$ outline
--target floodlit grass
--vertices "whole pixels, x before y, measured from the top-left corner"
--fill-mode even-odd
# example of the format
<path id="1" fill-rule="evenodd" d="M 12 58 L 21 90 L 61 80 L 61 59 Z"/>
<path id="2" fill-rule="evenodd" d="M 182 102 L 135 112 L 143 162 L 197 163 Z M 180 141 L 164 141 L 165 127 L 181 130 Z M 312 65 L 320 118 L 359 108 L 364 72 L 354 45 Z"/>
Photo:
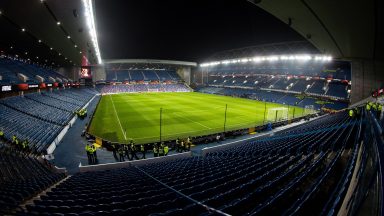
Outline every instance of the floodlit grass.
<path id="1" fill-rule="evenodd" d="M 246 99 L 190 92 L 191 93 L 142 93 L 107 95 L 102 97 L 90 126 L 89 132 L 94 135 L 111 141 L 115 141 L 123 143 L 132 138 L 137 143 L 159 142 L 160 126 L 160 108 L 162 108 L 162 139 L 167 140 L 190 136 L 205 135 L 224 131 L 224 116 L 226 103 L 228 104 L 226 126 L 226 131 L 236 129 L 252 127 L 263 124 L 264 116 L 265 103 L 258 101 Z M 294 112 L 296 117 L 303 115 L 303 109 L 298 107 L 289 107 L 289 118 L 293 117 Z M 272 108 L 283 107 L 285 105 L 270 103 L 266 103 L 267 110 Z"/>

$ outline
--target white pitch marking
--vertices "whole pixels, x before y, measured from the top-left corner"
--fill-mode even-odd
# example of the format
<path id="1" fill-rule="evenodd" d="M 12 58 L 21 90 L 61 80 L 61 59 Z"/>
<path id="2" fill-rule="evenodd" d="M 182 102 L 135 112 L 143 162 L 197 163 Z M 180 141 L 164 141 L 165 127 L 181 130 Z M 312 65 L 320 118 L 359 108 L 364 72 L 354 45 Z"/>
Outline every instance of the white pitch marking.
<path id="1" fill-rule="evenodd" d="M 208 129 L 213 129 L 205 125 L 200 123 L 201 122 L 197 122 L 191 119 L 181 115 L 175 112 L 174 114 L 173 112 L 173 114 L 188 120 L 192 122 L 200 125 Z"/>
<path id="2" fill-rule="evenodd" d="M 111 99 L 114 110 L 116 116 L 122 132 L 125 139 L 126 141 L 127 139 L 126 135 L 122 126 L 119 118 L 117 114 L 116 108 L 115 107 L 114 102 L 111 95 L 110 94 L 110 99 Z"/>

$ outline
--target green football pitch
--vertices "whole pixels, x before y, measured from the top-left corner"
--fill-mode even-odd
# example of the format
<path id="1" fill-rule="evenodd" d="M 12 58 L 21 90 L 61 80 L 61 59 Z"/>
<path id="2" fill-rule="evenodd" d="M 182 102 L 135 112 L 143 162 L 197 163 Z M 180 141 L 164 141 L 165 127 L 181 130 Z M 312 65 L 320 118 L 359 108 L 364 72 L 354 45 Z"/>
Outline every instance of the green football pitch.
<path id="1" fill-rule="evenodd" d="M 289 115 L 289 118 L 298 117 L 304 114 L 304 109 L 297 107 L 289 107 L 289 113 L 286 106 L 281 104 L 267 103 L 253 100 L 223 96 L 206 94 L 193 92 L 188 93 L 131 93 L 108 95 L 102 96 L 89 129 L 90 133 L 98 137 L 115 142 L 125 143 L 127 140 L 134 139 L 136 143 L 143 143 L 158 142 L 160 134 L 160 108 L 162 108 L 162 140 L 169 140 L 178 138 L 184 138 L 190 136 L 207 135 L 224 131 L 225 109 L 227 104 L 226 121 L 226 131 L 257 126 L 263 124 L 264 118 L 264 111 L 266 107 L 265 117 L 267 121 L 273 121 L 278 118 L 282 118 L 282 115 Z M 282 110 L 275 112 L 273 108 L 281 109 L 285 109 L 285 114 Z"/>

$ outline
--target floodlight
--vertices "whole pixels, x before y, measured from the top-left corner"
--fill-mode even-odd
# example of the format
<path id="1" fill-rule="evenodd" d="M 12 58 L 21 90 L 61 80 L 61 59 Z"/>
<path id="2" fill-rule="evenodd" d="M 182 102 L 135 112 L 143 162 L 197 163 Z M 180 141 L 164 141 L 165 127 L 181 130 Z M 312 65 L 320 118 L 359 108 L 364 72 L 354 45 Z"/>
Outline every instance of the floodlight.
<path id="1" fill-rule="evenodd" d="M 84 8 L 86 21 L 91 39 L 91 40 L 93 44 L 98 61 L 99 65 L 100 64 L 102 63 L 101 56 L 98 44 L 96 28 L 95 23 L 94 14 L 93 9 L 92 0 L 82 0 Z"/>

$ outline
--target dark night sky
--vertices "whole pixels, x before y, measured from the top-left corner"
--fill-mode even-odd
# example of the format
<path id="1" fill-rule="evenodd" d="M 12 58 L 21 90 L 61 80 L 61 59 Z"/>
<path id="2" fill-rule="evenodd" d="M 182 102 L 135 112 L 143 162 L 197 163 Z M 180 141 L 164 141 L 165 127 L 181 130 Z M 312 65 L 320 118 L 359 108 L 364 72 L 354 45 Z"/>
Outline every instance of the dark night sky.
<path id="1" fill-rule="evenodd" d="M 276 18 L 254 5 L 244 0 L 191 0 L 187 1 L 179 0 L 96 0 L 96 10 L 98 37 L 102 58 L 106 59 L 121 58 L 144 58 L 178 60 L 195 61 L 201 61 L 213 54 L 220 51 L 267 43 L 287 41 L 304 40 L 300 35 Z"/>

